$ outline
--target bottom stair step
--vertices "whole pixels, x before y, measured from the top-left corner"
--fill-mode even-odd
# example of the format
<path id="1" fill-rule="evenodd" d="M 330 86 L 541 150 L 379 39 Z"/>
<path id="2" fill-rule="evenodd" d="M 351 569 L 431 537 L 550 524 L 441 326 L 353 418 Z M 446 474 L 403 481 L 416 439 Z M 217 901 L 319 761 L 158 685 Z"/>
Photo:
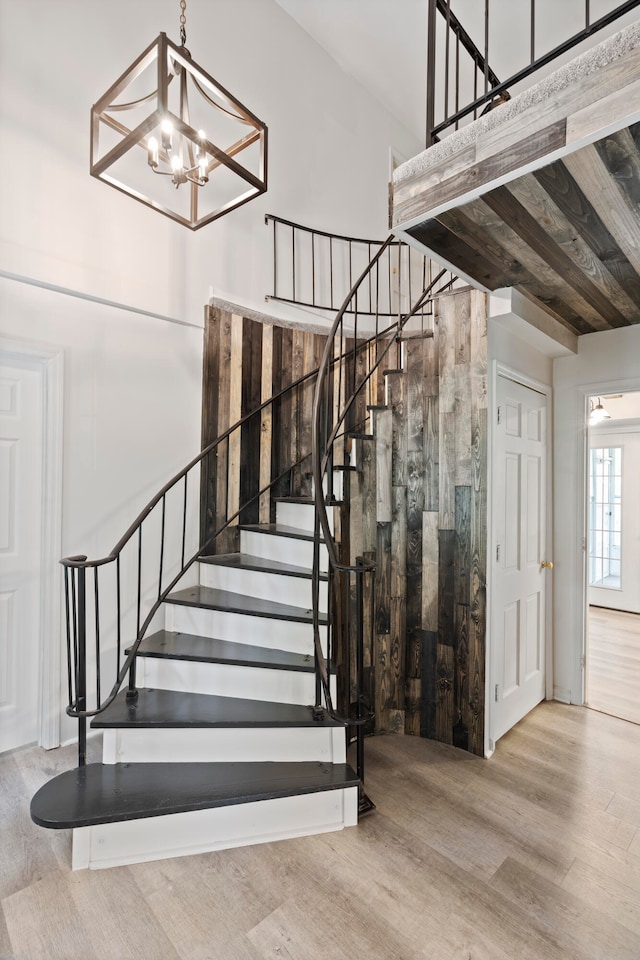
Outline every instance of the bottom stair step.
<path id="1" fill-rule="evenodd" d="M 341 830 L 357 824 L 359 781 L 349 765 L 312 762 L 288 763 L 143 763 L 105 765 L 95 764 L 64 774 L 42 787 L 32 800 L 31 815 L 36 823 L 49 828 L 73 828 L 72 869 L 99 869 Z"/>
<path id="2" fill-rule="evenodd" d="M 43 786 L 31 800 L 31 817 L 39 826 L 60 829 L 129 820 L 325 791 L 357 786 L 359 779 L 348 764 L 327 764 L 318 762 L 281 763 L 275 762 L 247 763 L 174 763 L 91 764 L 62 774 Z"/>

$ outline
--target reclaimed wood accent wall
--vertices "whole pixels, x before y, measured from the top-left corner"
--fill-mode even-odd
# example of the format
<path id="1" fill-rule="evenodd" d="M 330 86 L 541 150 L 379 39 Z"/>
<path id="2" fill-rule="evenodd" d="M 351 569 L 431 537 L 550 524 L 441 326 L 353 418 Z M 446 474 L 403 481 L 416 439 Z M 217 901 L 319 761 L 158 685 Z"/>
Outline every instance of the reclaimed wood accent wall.
<path id="1" fill-rule="evenodd" d="M 203 375 L 202 447 L 206 446 L 229 427 L 260 406 L 262 402 L 318 367 L 326 339 L 324 335 L 263 322 L 208 306 L 205 319 Z M 311 491 L 311 418 L 313 382 L 308 380 L 305 385 L 264 410 L 232 435 L 203 466 L 201 492 L 201 513 L 202 535 L 205 540 L 244 503 L 284 472 L 291 463 L 302 461 L 292 474 L 285 473 L 272 489 L 272 495 L 309 495 Z M 269 523 L 273 518 L 272 498 L 267 492 L 242 510 L 239 520 L 244 523 Z M 237 519 L 218 539 L 208 552 L 218 554 L 239 550 L 238 523 Z"/>
<path id="2" fill-rule="evenodd" d="M 372 621 L 372 641 L 366 646 L 364 693 L 376 714 L 372 732 L 412 734 L 437 739 L 482 755 L 484 747 L 484 722 L 487 547 L 487 333 L 485 296 L 469 287 L 435 300 L 434 336 L 409 338 L 402 344 L 402 366 L 394 348 L 353 409 L 346 457 L 336 450 L 336 463 L 344 465 L 345 498 L 351 503 L 348 515 L 336 509 L 336 530 L 343 560 L 376 559 L 377 566 L 373 590 L 365 598 L 366 625 Z M 318 365 L 325 338 L 317 333 L 265 324 L 210 307 L 205 332 L 202 444 L 206 444 L 266 398 Z M 215 528 L 226 511 L 279 475 L 289 463 L 309 453 L 312 386 L 266 410 L 213 459 L 202 477 L 204 533 Z M 310 461 L 306 461 L 274 489 L 274 495 L 311 494 Z M 346 652 L 338 645 L 339 706 L 343 711 L 355 702 Z M 243 522 L 269 522 L 273 515 L 268 495 L 243 512 Z M 235 552 L 238 548 L 236 525 L 220 538 L 214 552 Z M 355 629 L 352 605 L 349 630 Z M 356 363 L 367 363 L 364 350 Z"/>
<path id="3" fill-rule="evenodd" d="M 486 305 L 484 295 L 469 288 L 437 299 L 433 337 L 405 341 L 403 369 L 385 371 L 387 403 L 372 408 L 374 440 L 363 440 L 356 448 L 356 472 L 349 475 L 351 488 L 350 561 L 359 554 L 376 559 L 373 644 L 365 652 L 365 695 L 375 709 L 375 732 L 419 735 L 449 743 L 478 754 L 484 751 L 484 726 L 487 545 L 487 360 Z"/>

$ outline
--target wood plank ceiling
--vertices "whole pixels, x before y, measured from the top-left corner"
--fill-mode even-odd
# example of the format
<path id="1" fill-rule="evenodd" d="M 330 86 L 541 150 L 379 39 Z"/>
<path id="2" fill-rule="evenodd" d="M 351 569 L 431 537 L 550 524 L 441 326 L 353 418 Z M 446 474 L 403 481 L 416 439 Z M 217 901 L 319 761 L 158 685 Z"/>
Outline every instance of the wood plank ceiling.
<path id="1" fill-rule="evenodd" d="M 590 62 L 581 57 L 513 100 L 398 169 L 394 178 L 392 198 L 392 228 L 395 234 L 420 244 L 432 257 L 452 266 L 467 280 L 489 290 L 511 286 L 541 305 L 553 318 L 578 335 L 640 323 L 640 24 L 608 40 Z"/>
<path id="2" fill-rule="evenodd" d="M 555 318 L 579 335 L 640 322 L 640 122 L 535 171 L 485 193 L 480 199 L 473 200 L 408 229 L 408 233 L 484 288 L 513 287 L 543 305 Z"/>

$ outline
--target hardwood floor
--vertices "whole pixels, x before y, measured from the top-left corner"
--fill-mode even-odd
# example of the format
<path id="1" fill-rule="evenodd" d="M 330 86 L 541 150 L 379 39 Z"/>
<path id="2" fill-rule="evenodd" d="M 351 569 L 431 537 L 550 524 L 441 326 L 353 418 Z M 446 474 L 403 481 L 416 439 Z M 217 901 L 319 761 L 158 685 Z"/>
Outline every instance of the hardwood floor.
<path id="1" fill-rule="evenodd" d="M 590 606 L 589 612 L 588 665 L 587 701 L 590 708 L 640 724 L 640 615 Z"/>
<path id="2" fill-rule="evenodd" d="M 45 831 L 30 823 L 28 797 L 51 775 L 74 764 L 74 751 L 67 748 L 47 753 L 35 748 L 0 758 L 0 956 L 5 960 L 134 960 L 340 960 L 360 956 L 376 960 L 634 960 L 640 959 L 640 727 L 591 710 L 545 702 L 501 740 L 490 762 L 442 744 L 411 737 L 380 737 L 367 742 L 368 790 L 378 808 L 357 827 L 340 833 L 102 871 L 70 872 L 70 833 Z"/>

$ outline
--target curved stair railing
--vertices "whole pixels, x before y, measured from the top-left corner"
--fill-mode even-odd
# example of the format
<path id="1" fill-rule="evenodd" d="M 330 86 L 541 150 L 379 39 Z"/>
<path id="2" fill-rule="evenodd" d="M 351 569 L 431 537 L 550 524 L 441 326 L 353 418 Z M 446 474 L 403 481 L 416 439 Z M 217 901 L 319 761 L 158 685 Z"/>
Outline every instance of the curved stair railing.
<path id="1" fill-rule="evenodd" d="M 312 388 L 318 369 L 307 373 L 266 400 L 218 436 L 162 487 L 141 511 L 108 555 L 91 561 L 85 555 L 63 558 L 66 627 L 68 704 L 66 713 L 79 721 L 78 755 L 80 767 L 86 764 L 86 721 L 106 709 L 113 701 L 128 678 L 127 698 L 131 703 L 137 699 L 135 666 L 138 649 L 162 603 L 192 566 L 215 542 L 222 532 L 238 522 L 246 509 L 288 476 L 310 457 L 310 451 L 291 463 L 267 484 L 251 496 L 246 498 L 229 514 L 229 487 L 227 483 L 223 517 L 210 535 L 202 534 L 200 507 L 201 486 L 219 462 L 223 472 L 228 462 L 230 448 L 249 422 L 297 391 Z"/>
<path id="2" fill-rule="evenodd" d="M 375 561 L 358 555 L 353 562 L 343 555 L 331 531 L 328 510 L 333 501 L 333 474 L 336 445 L 343 444 L 355 427 L 353 412 L 376 371 L 393 351 L 399 351 L 402 334 L 409 320 L 420 315 L 423 321 L 418 335 L 433 336 L 433 331 L 424 329 L 424 316 L 431 299 L 451 286 L 456 280 L 445 268 L 423 288 L 408 310 L 380 329 L 380 314 L 371 309 L 370 278 L 391 245 L 398 242 L 390 236 L 380 247 L 350 289 L 331 327 L 316 379 L 312 419 L 312 469 L 316 515 L 313 579 L 313 619 L 319 702 L 322 695 L 325 708 L 332 717 L 342 720 L 355 729 L 357 748 L 356 768 L 360 781 L 360 812 L 365 813 L 374 806 L 364 791 L 364 729 L 374 715 L 363 693 L 364 654 L 365 642 L 372 643 L 373 613 L 368 619 L 369 636 L 365 638 L 365 605 L 367 597 L 373 608 Z M 329 647 L 326 655 L 322 648 L 318 599 L 319 589 L 319 542 L 325 542 L 329 558 Z M 329 682 L 330 664 L 335 660 L 338 644 L 344 666 L 344 707 L 342 712 L 333 704 Z M 367 300 L 366 316 L 375 316 L 375 330 L 358 337 L 359 297 L 364 286 Z M 358 353 L 364 350 L 374 355 L 368 365 L 357 364 Z M 449 279 L 435 290 L 448 273 Z"/>

